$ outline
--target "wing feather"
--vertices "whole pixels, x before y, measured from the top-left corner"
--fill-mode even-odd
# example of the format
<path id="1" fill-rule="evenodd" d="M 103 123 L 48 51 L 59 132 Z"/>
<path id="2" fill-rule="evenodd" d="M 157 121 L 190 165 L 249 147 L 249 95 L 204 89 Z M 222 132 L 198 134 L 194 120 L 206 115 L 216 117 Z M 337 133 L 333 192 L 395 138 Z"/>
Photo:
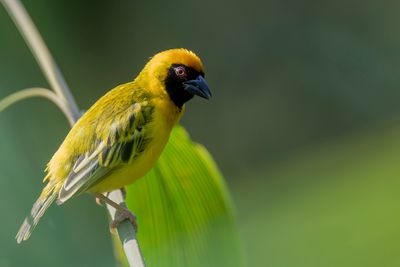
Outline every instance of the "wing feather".
<path id="1" fill-rule="evenodd" d="M 111 125 L 107 135 L 106 141 L 98 140 L 101 138 L 94 138 L 96 145 L 92 150 L 78 156 L 60 191 L 57 203 L 63 203 L 75 195 L 85 192 L 92 186 L 99 182 L 115 169 L 131 162 L 132 160 L 143 152 L 149 140 L 149 136 L 146 133 L 146 127 L 151 120 L 154 108 L 149 105 L 135 103 L 122 117 L 115 118 L 115 122 Z"/>

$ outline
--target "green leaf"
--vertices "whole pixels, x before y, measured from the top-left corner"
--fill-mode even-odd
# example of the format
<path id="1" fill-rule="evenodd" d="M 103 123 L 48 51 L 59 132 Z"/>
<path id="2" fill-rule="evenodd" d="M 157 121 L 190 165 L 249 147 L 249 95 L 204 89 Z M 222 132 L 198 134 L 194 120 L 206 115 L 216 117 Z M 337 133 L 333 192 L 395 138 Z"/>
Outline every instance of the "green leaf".
<path id="1" fill-rule="evenodd" d="M 222 177 L 210 155 L 204 147 L 193 143 L 186 132 L 181 126 L 176 126 L 172 133 L 169 142 L 153 170 L 144 177 L 127 188 L 127 206 L 137 215 L 139 224 L 138 238 L 147 266 L 168 267 L 191 266 L 243 266 L 243 258 L 230 198 Z"/>

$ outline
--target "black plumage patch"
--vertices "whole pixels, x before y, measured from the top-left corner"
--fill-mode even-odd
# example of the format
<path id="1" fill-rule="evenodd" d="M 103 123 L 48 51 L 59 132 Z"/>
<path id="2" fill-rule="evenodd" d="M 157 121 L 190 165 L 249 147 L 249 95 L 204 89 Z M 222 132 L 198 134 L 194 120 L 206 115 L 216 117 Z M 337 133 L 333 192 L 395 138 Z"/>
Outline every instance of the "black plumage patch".
<path id="1" fill-rule="evenodd" d="M 129 129 L 133 129 L 132 128 L 134 125 L 135 119 L 135 115 L 133 112 L 129 117 Z"/>
<path id="2" fill-rule="evenodd" d="M 204 77 L 204 73 L 200 73 L 192 68 L 186 66 L 181 64 L 172 64 L 168 70 L 168 74 L 165 80 L 165 87 L 167 92 L 169 96 L 173 102 L 177 107 L 182 108 L 183 104 L 190 100 L 194 96 L 186 91 L 183 84 L 186 81 L 194 79 L 200 75 Z M 177 75 L 176 70 L 177 67 L 182 67 L 186 71 L 186 75 L 182 77 Z"/>
<path id="3" fill-rule="evenodd" d="M 121 148 L 121 160 L 126 163 L 128 163 L 131 157 L 133 149 L 133 147 L 135 140 L 131 140 L 123 144 Z"/>

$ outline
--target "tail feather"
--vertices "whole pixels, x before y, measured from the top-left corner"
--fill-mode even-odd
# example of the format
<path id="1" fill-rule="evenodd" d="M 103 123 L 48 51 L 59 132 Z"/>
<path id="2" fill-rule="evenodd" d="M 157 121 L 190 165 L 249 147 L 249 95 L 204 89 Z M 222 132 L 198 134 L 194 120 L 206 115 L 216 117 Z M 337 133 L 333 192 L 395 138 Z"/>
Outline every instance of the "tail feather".
<path id="1" fill-rule="evenodd" d="M 23 241 L 27 240 L 30 236 L 40 219 L 43 215 L 44 213 L 55 200 L 56 199 L 58 194 L 52 190 L 53 191 L 44 196 L 41 195 L 36 201 L 33 206 L 31 210 L 30 215 L 26 217 L 18 232 L 16 236 L 17 243 L 21 243 Z"/>

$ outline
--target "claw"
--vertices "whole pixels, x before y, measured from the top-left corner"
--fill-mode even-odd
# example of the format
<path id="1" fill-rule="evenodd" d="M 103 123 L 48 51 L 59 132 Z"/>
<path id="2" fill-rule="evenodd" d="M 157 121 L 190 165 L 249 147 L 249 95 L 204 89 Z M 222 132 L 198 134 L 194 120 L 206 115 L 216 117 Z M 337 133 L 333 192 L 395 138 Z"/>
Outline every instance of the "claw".
<path id="1" fill-rule="evenodd" d="M 134 228 L 135 232 L 137 232 L 138 226 L 136 220 L 136 216 L 129 210 L 127 208 L 123 202 L 122 204 L 124 205 L 118 204 L 108 198 L 107 193 L 105 195 L 98 193 L 94 195 L 96 196 L 96 202 L 102 204 L 107 204 L 114 208 L 115 210 L 114 220 L 110 223 L 110 231 L 111 233 L 115 233 L 115 229 L 118 225 L 120 223 L 125 220 L 129 220 Z M 122 194 L 126 194 L 125 190 L 121 188 Z"/>
<path id="2" fill-rule="evenodd" d="M 124 209 L 116 210 L 115 218 L 110 224 L 110 232 L 115 232 L 115 229 L 118 225 L 120 223 L 123 221 L 128 220 L 130 221 L 136 233 L 138 229 L 138 225 L 136 220 L 136 216 L 130 211 L 126 208 L 122 208 Z"/>

